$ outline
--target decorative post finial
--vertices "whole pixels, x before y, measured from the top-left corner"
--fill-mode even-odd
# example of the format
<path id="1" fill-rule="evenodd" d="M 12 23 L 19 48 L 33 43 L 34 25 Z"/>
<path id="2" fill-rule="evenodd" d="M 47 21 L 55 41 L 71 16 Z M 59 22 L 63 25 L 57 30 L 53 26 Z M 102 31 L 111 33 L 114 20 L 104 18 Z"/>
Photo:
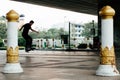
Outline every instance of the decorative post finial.
<path id="1" fill-rule="evenodd" d="M 13 10 L 10 10 L 6 15 L 6 20 L 7 18 L 8 22 L 17 22 L 19 18 L 19 14 Z"/>
<path id="2" fill-rule="evenodd" d="M 114 14 L 115 16 L 115 11 L 112 7 L 107 5 L 108 6 L 105 6 L 100 10 L 99 15 L 104 19 L 113 18 Z"/>

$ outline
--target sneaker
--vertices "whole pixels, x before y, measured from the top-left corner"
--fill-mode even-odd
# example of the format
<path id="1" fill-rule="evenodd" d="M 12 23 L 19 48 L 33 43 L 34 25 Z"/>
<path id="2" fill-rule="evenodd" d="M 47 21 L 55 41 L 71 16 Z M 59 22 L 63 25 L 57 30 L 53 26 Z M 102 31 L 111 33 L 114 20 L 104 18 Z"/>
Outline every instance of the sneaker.
<path id="1" fill-rule="evenodd" d="M 35 48 L 31 48 L 31 50 L 35 50 Z"/>
<path id="2" fill-rule="evenodd" d="M 30 49 L 25 49 L 25 52 L 28 52 L 32 49 L 28 48 Z"/>

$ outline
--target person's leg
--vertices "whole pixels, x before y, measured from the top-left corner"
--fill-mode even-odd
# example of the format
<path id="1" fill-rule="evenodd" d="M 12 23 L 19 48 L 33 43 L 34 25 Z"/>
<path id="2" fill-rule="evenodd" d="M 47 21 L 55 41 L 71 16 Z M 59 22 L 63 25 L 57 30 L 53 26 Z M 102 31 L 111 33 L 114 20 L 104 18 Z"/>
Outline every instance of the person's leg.
<path id="1" fill-rule="evenodd" d="M 28 37 L 26 40 L 26 51 L 30 51 L 31 50 L 30 45 L 30 41 Z"/>
<path id="2" fill-rule="evenodd" d="M 23 39 L 24 38 L 26 42 L 25 46 L 25 50 L 26 52 L 30 51 L 30 48 L 29 41 L 30 43 L 28 35 L 23 35 Z"/>
<path id="3" fill-rule="evenodd" d="M 29 35 L 30 43 L 30 48 L 32 48 L 32 39 Z"/>
<path id="4" fill-rule="evenodd" d="M 29 36 L 29 45 L 31 50 L 32 50 L 36 49 L 32 47 L 32 43 L 33 39 L 32 40 L 31 36 Z"/>
<path id="5" fill-rule="evenodd" d="M 32 46 L 32 39 L 28 34 L 27 38 L 28 40 L 28 44 L 27 44 L 30 49 Z"/>

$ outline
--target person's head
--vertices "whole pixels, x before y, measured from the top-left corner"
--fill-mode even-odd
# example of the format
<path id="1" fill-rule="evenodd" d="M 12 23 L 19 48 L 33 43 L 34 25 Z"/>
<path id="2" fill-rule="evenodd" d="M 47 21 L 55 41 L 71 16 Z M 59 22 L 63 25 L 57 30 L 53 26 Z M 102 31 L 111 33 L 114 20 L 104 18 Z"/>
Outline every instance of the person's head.
<path id="1" fill-rule="evenodd" d="M 32 19 L 29 23 L 32 25 L 34 22 Z"/>

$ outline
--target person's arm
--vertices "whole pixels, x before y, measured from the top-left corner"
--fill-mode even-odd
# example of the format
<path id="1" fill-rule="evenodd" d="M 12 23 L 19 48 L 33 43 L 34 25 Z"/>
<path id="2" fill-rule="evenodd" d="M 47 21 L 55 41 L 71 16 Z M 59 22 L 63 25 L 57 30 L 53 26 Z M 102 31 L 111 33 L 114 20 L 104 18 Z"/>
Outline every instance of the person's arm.
<path id="1" fill-rule="evenodd" d="M 39 33 L 39 32 L 31 28 L 31 31 L 38 33 Z"/>
<path id="2" fill-rule="evenodd" d="M 18 30 L 21 31 L 24 26 L 24 25 Z"/>

